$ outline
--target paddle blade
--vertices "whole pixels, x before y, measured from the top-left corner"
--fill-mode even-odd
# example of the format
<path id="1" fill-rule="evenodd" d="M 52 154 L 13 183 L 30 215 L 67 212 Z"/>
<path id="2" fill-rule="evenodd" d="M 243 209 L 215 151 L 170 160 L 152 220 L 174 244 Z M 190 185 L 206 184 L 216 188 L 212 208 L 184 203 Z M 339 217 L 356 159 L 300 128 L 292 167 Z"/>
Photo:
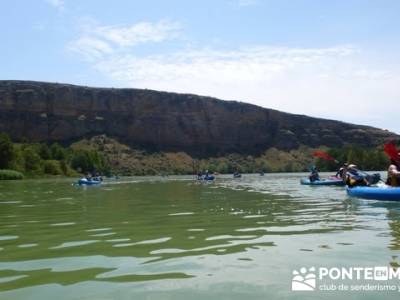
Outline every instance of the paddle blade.
<path id="1" fill-rule="evenodd" d="M 335 160 L 332 156 L 325 152 L 320 150 L 316 150 L 318 151 L 314 151 L 313 154 L 314 157 L 318 157 L 329 161 L 335 161 Z"/>
<path id="2" fill-rule="evenodd" d="M 398 161 L 400 161 L 400 157 L 399 152 L 396 148 L 395 144 L 393 143 L 386 143 L 384 146 L 384 151 L 388 156 L 390 158 L 393 160 Z"/>

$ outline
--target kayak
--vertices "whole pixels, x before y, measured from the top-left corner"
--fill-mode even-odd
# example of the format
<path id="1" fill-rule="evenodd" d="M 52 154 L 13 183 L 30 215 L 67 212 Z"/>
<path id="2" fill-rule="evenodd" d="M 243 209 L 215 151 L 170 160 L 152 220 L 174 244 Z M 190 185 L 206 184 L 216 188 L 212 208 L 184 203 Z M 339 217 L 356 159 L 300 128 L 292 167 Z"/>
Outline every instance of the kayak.
<path id="1" fill-rule="evenodd" d="M 395 201 L 400 201 L 400 187 L 391 187 L 386 185 L 382 187 L 355 186 L 351 188 L 347 187 L 347 192 L 349 196 L 372 200 Z"/>
<path id="2" fill-rule="evenodd" d="M 303 185 L 323 186 L 343 186 L 346 184 L 340 179 L 336 179 L 330 178 L 332 179 L 324 179 L 311 182 L 309 179 L 301 179 L 300 182 Z"/>
<path id="3" fill-rule="evenodd" d="M 207 175 L 209 176 L 198 177 L 198 180 L 213 181 L 215 178 L 215 176 L 211 175 Z"/>
<path id="4" fill-rule="evenodd" d="M 240 178 L 243 176 L 240 174 L 234 174 L 233 177 L 236 178 Z"/>
<path id="5" fill-rule="evenodd" d="M 97 185 L 101 184 L 102 181 L 98 180 L 89 180 L 85 178 L 83 178 L 78 180 L 78 185 Z"/>

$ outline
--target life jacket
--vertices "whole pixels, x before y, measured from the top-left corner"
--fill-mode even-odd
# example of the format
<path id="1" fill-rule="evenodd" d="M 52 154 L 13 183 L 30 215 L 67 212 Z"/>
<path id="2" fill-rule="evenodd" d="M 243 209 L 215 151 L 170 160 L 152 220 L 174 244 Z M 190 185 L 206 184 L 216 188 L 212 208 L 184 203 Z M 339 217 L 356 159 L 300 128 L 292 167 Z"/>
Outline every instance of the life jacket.
<path id="1" fill-rule="evenodd" d="M 400 177 L 398 176 L 388 176 L 386 183 L 386 184 L 391 186 L 394 187 L 400 187 Z"/>
<path id="2" fill-rule="evenodd" d="M 309 178 L 310 182 L 318 181 L 320 179 L 319 176 L 318 172 L 317 171 L 313 171 L 310 175 Z"/>
<path id="3" fill-rule="evenodd" d="M 345 182 L 347 186 L 351 187 L 358 186 L 366 186 L 367 184 L 364 177 L 349 173 L 347 173 L 346 180 Z"/>

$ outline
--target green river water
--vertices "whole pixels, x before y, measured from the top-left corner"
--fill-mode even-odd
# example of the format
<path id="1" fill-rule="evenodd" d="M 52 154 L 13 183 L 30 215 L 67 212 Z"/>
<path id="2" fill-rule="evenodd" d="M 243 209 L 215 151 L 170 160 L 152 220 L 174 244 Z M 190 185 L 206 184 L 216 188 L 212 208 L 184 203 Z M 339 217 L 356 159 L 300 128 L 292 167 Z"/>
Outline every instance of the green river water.
<path id="1" fill-rule="evenodd" d="M 292 272 L 303 267 L 397 266 L 400 247 L 400 203 L 362 201 L 348 198 L 343 187 L 319 187 L 301 186 L 298 180 L 306 174 L 268 174 L 264 176 L 246 175 L 240 179 L 221 176 L 213 183 L 198 183 L 191 177 L 145 178 L 124 178 L 118 181 L 106 181 L 101 187 L 73 187 L 70 179 L 52 179 L 0 182 L 0 299 L 209 299 L 363 299 L 399 299 L 400 291 L 325 291 L 321 290 L 306 292 L 291 291 Z M 392 282 L 400 286 L 398 278 Z"/>

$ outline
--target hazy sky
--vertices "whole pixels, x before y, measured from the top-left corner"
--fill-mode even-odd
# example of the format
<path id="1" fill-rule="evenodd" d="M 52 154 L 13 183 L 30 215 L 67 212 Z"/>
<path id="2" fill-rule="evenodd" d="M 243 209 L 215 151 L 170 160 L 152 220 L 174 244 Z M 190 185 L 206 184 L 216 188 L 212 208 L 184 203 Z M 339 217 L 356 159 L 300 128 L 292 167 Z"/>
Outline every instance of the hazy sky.
<path id="1" fill-rule="evenodd" d="M 207 95 L 229 100 L 238 100 L 290 112 L 371 125 L 400 133 L 400 1 L 372 0 L 353 1 L 297 0 L 200 0 L 148 0 L 144 1 L 124 0 L 0 0 L 0 79 L 21 79 L 71 83 L 92 86 L 144 88 Z"/>

